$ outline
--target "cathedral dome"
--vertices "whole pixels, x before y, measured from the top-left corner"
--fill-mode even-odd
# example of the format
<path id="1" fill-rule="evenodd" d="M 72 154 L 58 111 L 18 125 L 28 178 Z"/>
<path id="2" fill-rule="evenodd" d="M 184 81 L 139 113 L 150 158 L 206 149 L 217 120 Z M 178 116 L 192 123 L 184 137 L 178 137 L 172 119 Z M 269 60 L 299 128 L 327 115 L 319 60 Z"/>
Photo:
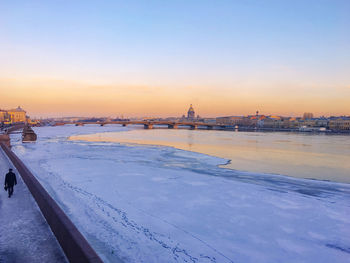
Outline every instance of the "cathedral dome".
<path id="1" fill-rule="evenodd" d="M 190 119 L 194 119 L 195 117 L 195 112 L 191 103 L 189 110 L 188 111 L 188 116 L 186 116 Z"/>

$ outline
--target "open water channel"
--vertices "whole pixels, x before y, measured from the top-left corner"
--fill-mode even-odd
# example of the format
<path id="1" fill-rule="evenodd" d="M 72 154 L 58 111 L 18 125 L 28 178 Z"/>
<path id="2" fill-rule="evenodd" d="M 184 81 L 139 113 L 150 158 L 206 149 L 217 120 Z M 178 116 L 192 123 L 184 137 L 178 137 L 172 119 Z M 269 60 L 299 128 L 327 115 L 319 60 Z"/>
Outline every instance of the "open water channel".
<path id="1" fill-rule="evenodd" d="M 91 141 L 102 141 L 170 146 L 181 149 L 202 153 L 227 159 L 229 161 L 223 167 L 244 171 L 263 173 L 267 173 L 278 174 L 302 178 L 306 178 L 332 181 L 350 183 L 350 136 L 346 135 L 334 135 L 299 133 L 269 132 L 244 132 L 222 131 L 193 130 L 179 129 L 158 129 L 146 130 L 137 128 L 129 131 L 100 133 L 85 135 L 74 136 L 70 139 L 79 139 Z"/>

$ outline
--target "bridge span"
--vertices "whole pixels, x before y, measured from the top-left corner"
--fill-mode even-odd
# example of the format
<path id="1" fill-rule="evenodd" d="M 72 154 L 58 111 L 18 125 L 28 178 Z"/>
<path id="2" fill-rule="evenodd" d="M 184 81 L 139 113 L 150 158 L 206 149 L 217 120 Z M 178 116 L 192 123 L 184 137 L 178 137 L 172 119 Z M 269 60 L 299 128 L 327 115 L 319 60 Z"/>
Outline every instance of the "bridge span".
<path id="1" fill-rule="evenodd" d="M 169 128 L 170 129 L 176 129 L 180 127 L 188 127 L 191 129 L 196 129 L 200 127 L 206 129 L 210 130 L 215 129 L 220 129 L 227 128 L 226 125 L 215 124 L 200 122 L 181 122 L 159 121 L 118 121 L 96 122 L 81 122 L 77 121 L 79 122 L 61 122 L 54 124 L 57 125 L 74 124 L 77 126 L 83 126 L 89 124 L 97 124 L 103 126 L 109 124 L 119 124 L 123 126 L 132 125 L 143 125 L 145 129 L 152 129 L 156 127 L 154 126 L 164 126 Z"/>

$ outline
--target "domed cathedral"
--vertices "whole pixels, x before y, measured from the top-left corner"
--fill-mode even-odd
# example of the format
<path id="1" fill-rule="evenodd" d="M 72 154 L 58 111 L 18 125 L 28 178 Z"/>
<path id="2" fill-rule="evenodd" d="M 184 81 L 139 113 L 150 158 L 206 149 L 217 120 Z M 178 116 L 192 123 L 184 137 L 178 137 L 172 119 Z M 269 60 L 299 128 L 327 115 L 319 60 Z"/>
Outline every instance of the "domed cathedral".
<path id="1" fill-rule="evenodd" d="M 187 114 L 187 119 L 191 119 L 191 120 L 195 119 L 195 112 L 193 108 L 192 104 L 190 104 L 190 107 Z"/>

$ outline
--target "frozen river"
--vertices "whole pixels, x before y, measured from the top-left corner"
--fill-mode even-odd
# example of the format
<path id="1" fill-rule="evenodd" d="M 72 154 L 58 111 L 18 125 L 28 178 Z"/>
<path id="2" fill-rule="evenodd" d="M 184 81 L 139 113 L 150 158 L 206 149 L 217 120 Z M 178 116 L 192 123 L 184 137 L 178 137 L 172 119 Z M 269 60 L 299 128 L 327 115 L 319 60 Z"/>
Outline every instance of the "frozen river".
<path id="1" fill-rule="evenodd" d="M 350 135 L 333 135 L 302 133 L 264 132 L 237 132 L 227 131 L 185 130 L 154 129 L 152 130 L 136 129 L 131 131 L 123 132 L 85 135 L 72 137 L 75 139 L 80 139 L 92 141 L 105 141 L 169 146 L 189 151 L 193 151 L 219 157 L 230 160 L 230 163 L 225 166 L 227 168 L 250 172 L 279 174 L 302 178 L 307 178 L 343 182 L 350 183 Z"/>
<path id="2" fill-rule="evenodd" d="M 149 139 L 150 145 L 134 144 L 127 135 L 142 132 L 116 126 L 91 126 L 80 127 L 70 126 L 35 128 L 39 138 L 35 144 L 21 144 L 17 135 L 13 135 L 13 149 L 38 178 L 86 237 L 105 262 L 292 262 L 350 262 L 350 184 L 301 179 L 279 175 L 264 174 L 247 169 L 243 171 L 222 168 L 218 165 L 227 163 L 227 159 L 170 147 L 153 145 L 153 138 Z M 94 134 L 95 138 L 124 136 L 127 143 L 119 143 L 114 140 L 107 141 L 69 140 L 70 135 Z M 195 143 L 203 135 L 193 139 Z"/>

